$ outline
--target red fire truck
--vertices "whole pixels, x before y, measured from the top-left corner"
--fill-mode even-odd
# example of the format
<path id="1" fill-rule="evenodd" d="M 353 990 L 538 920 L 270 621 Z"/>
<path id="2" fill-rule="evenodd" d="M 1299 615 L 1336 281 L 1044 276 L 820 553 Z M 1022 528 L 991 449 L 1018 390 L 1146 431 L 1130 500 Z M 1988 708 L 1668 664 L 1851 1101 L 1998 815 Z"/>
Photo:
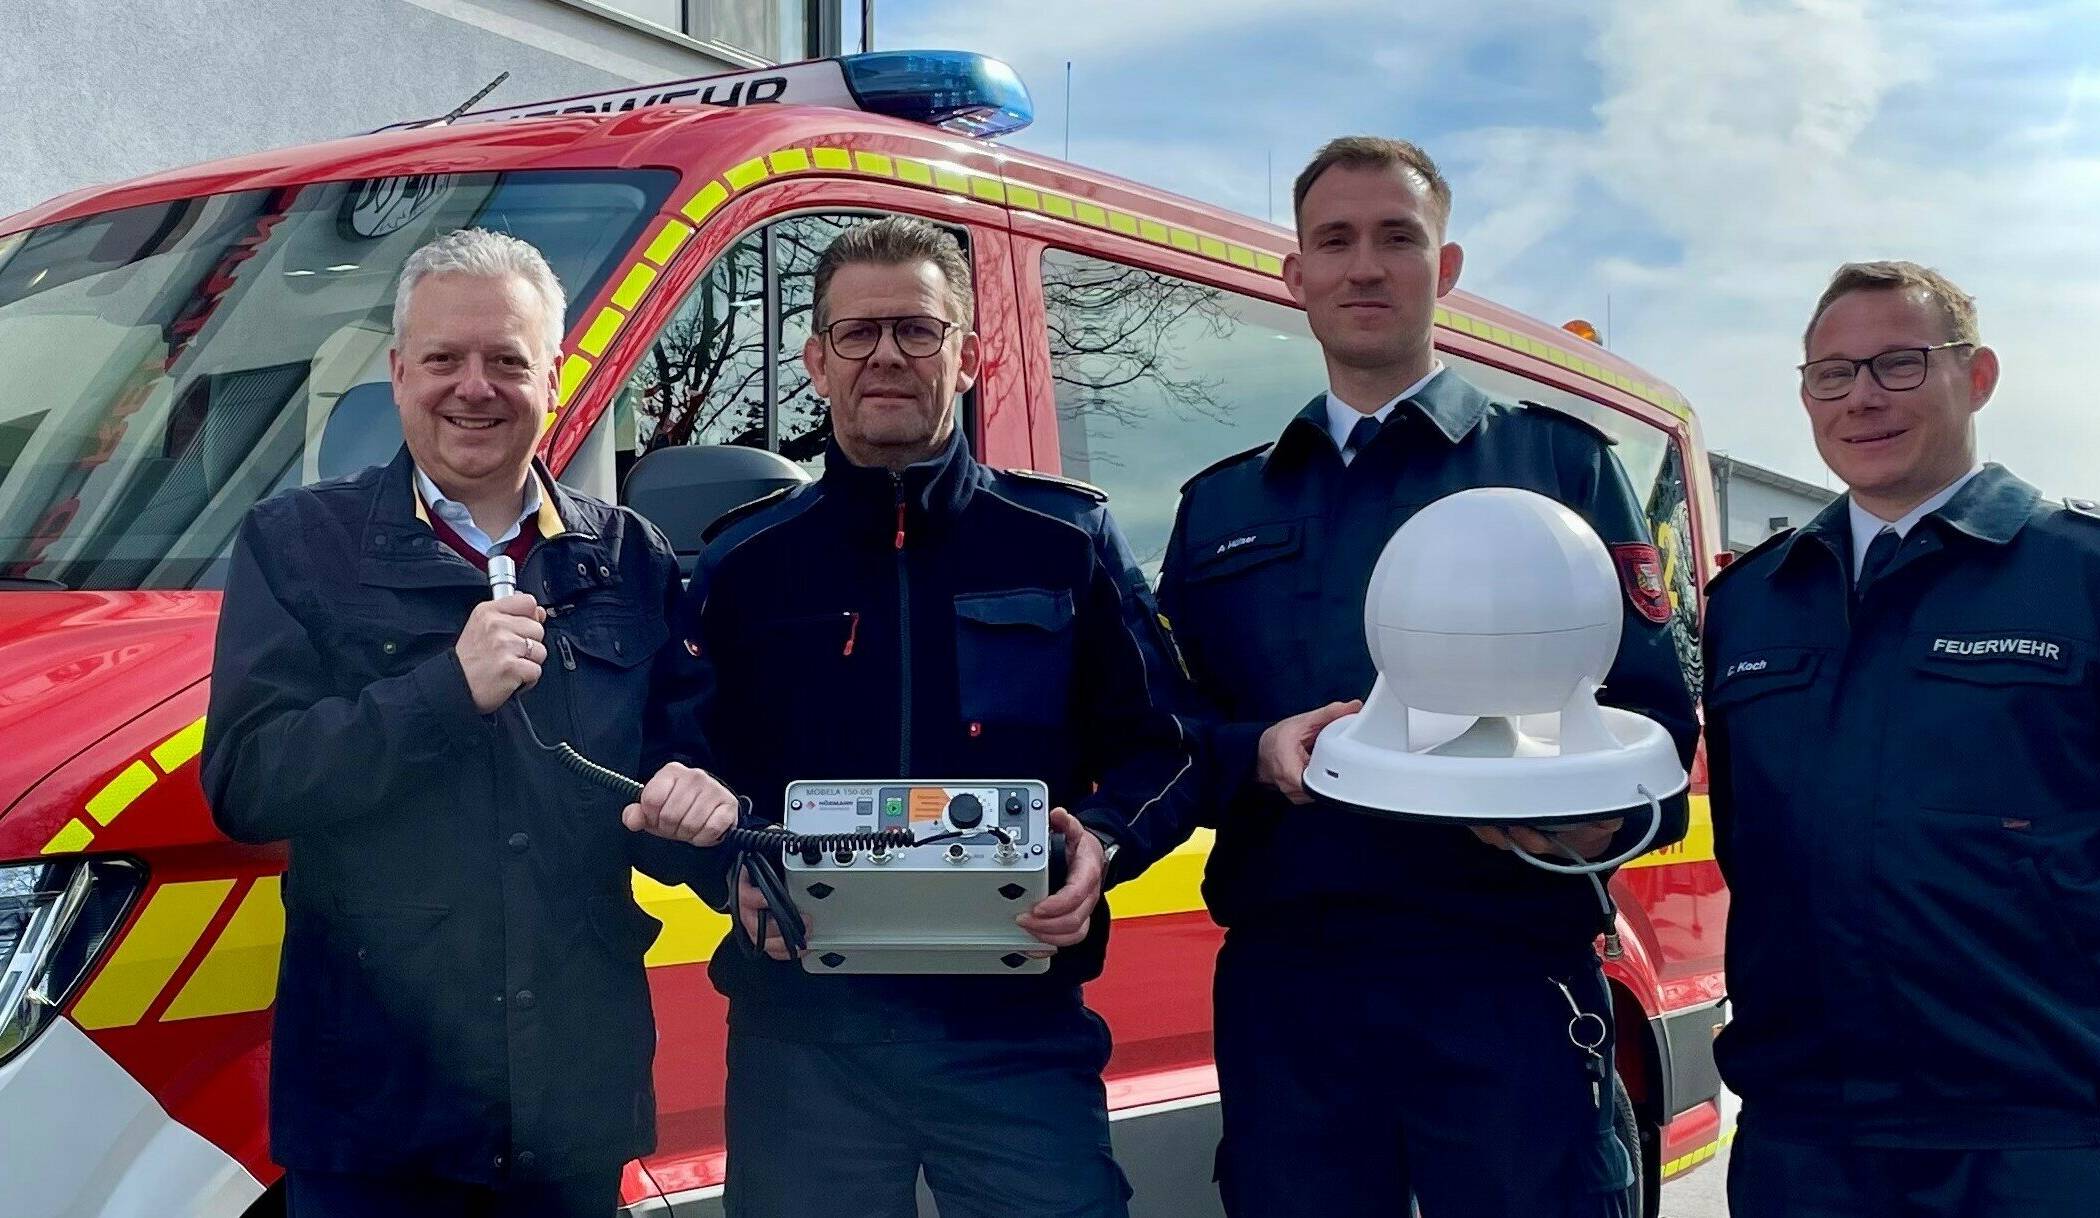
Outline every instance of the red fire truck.
<path id="1" fill-rule="evenodd" d="M 878 213 L 909 213 L 953 229 L 973 261 L 984 371 L 964 406 L 969 439 L 984 462 L 1080 477 L 1103 487 L 1134 546 L 1156 574 L 1180 481 L 1212 460 L 1270 437 L 1324 378 L 1317 347 L 1279 279 L 1288 231 L 993 141 L 1027 120 L 1027 93 L 1005 66 L 972 54 L 885 52 L 499 110 L 189 168 L 74 193 L 0 222 L 0 1107 L 0 1196 L 9 1215 L 240 1215 L 278 1205 L 264 1129 L 270 1010 L 282 939 L 281 851 L 233 845 L 214 832 L 196 781 L 218 594 L 236 525 L 260 497 L 389 459 L 401 438 L 386 379 L 396 276 L 411 250 L 464 225 L 504 228 L 543 249 L 572 295 L 557 410 L 543 452 L 565 483 L 616 500 L 638 458 L 674 444 L 767 449 L 790 471 L 819 457 L 827 423 L 800 367 L 815 257 L 840 227 Z M 1216 1097 L 1207 988 L 1218 937 L 1196 892 L 1209 842 L 1197 839 L 1117 895 L 1110 966 L 1088 993 L 1117 1035 L 1108 1081 L 1118 1146 L 1145 1215 L 1207 1212 Z M 1658 1182 L 1711 1156 L 1724 1136 L 1710 1044 L 1721 1017 L 1723 890 L 1701 793 L 1689 838 L 1618 875 L 1623 952 L 1606 961 L 1619 1018 L 1619 1068 L 1651 1207 Z M 1696 418 L 1674 389 L 1587 341 L 1458 292 L 1436 314 L 1441 358 L 1493 392 L 1571 410 L 1611 433 L 1662 544 L 1682 659 L 1696 677 L 1702 586 L 1718 551 L 1714 497 Z M 633 1214 L 714 1212 L 722 1178 L 723 1016 L 703 968 L 725 925 L 692 896 L 635 876 L 636 894 L 664 927 L 647 959 L 660 1018 L 661 1150 L 627 1170 L 624 1199 Z"/>

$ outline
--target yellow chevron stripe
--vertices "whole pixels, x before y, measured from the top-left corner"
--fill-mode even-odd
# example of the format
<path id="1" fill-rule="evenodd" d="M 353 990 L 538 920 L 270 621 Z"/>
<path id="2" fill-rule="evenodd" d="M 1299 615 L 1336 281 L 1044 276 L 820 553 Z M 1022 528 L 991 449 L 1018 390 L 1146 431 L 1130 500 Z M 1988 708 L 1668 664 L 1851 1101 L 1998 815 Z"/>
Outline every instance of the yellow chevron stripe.
<path id="1" fill-rule="evenodd" d="M 643 258 L 658 266 L 665 266 L 676 253 L 693 234 L 694 229 L 675 220 L 669 220 L 643 253 Z M 722 189 L 719 183 L 711 183 L 709 189 L 705 190 L 687 205 L 686 211 L 689 215 L 694 207 L 711 192 L 721 192 L 717 202 L 727 197 L 727 192 Z"/>
<path id="2" fill-rule="evenodd" d="M 711 181 L 681 207 L 681 213 L 697 224 L 702 223 L 730 196 L 731 190 L 718 181 Z"/>
<path id="3" fill-rule="evenodd" d="M 258 878 L 206 956 L 162 1016 L 164 1022 L 262 1010 L 273 1003 L 285 920 L 281 897 L 281 876 Z"/>
<path id="4" fill-rule="evenodd" d="M 158 775 L 143 761 L 134 761 L 86 802 L 86 810 L 99 825 L 107 826 L 157 781 Z"/>
<path id="5" fill-rule="evenodd" d="M 655 268 L 644 262 L 636 262 L 627 272 L 611 297 L 612 304 L 631 311 L 656 280 L 658 273 Z"/>
<path id="6" fill-rule="evenodd" d="M 768 177 L 768 171 L 764 158 L 754 158 L 733 167 L 724 175 L 731 192 L 741 191 Z"/>
<path id="7" fill-rule="evenodd" d="M 595 357 L 601 355 L 625 322 L 627 316 L 618 309 L 608 306 L 600 309 L 590 326 L 577 342 L 577 348 Z"/>
<path id="8" fill-rule="evenodd" d="M 153 762 L 164 773 L 170 773 L 200 753 L 204 735 L 205 720 L 201 717 L 174 734 L 151 751 Z"/>
<path id="9" fill-rule="evenodd" d="M 183 962 L 235 884 L 233 879 L 166 883 L 154 891 L 129 932 L 120 940 L 102 972 L 74 1004 L 71 1015 L 84 1029 L 95 1030 L 137 1023 Z"/>
<path id="10" fill-rule="evenodd" d="M 66 823 L 41 850 L 40 854 L 76 853 L 86 849 L 94 837 L 94 831 L 77 819 Z"/>
<path id="11" fill-rule="evenodd" d="M 557 406 L 566 406 L 575 390 L 587 376 L 592 366 L 591 361 L 582 355 L 571 353 L 563 359 L 560 366 Z"/>

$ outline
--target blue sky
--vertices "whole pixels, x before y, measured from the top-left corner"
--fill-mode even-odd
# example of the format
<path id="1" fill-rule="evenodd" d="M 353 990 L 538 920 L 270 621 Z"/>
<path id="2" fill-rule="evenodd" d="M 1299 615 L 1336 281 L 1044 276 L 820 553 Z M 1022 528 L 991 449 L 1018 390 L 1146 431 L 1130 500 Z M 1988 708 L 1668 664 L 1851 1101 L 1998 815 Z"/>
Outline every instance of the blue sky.
<path id="1" fill-rule="evenodd" d="M 1058 156 L 1065 142 L 1064 63 L 1072 60 L 1071 159 L 1253 215 L 1287 217 L 1290 178 L 1326 137 L 1355 131 L 1407 136 L 1435 154 L 1456 189 L 1453 236 L 1468 248 L 1464 287 L 1555 323 L 1580 315 L 1602 323 L 1610 296 L 1612 348 L 1680 387 L 1699 409 L 1711 448 L 1824 482 L 1793 385 L 1802 323 L 1832 269 L 1849 258 L 1904 257 L 1938 266 L 1978 298 L 1985 338 L 2005 359 L 2005 380 L 1978 423 L 1982 452 L 2054 493 L 2100 496 L 2100 395 L 2088 391 L 2100 318 L 2100 2 L 2035 3 L 1688 0 L 1472 0 L 1464 5 L 1328 0 L 881 0 L 876 9 L 877 45 L 970 48 L 1006 58 L 1032 87 L 1039 120 L 1012 143 Z"/>

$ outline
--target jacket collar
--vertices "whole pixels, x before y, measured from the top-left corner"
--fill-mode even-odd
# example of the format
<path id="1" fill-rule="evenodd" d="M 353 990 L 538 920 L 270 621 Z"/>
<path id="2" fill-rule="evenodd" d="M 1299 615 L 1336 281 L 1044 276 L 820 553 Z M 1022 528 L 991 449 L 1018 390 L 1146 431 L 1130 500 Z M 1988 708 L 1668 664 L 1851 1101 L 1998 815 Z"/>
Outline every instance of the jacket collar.
<path id="1" fill-rule="evenodd" d="M 1919 527 L 1933 527 L 1989 545 L 2007 545 L 2031 517 L 2039 501 L 2039 491 L 1996 463 L 1988 463 L 1946 503 L 1919 522 Z M 1774 577 L 1793 566 L 1805 547 L 1820 547 L 1839 559 L 1845 571 L 1851 569 L 1850 494 L 1838 497 L 1807 524 L 1785 540 L 1769 574 Z"/>
<path id="2" fill-rule="evenodd" d="M 959 426 L 953 430 L 944 448 L 932 457 L 894 474 L 885 468 L 855 465 L 832 438 L 827 440 L 820 488 L 846 507 L 854 520 L 865 520 L 888 535 L 896 530 L 898 503 L 904 504 L 906 531 L 916 527 L 944 528 L 965 509 L 976 487 L 980 467 L 969 452 Z"/>
<path id="3" fill-rule="evenodd" d="M 1397 421 L 1400 411 L 1408 411 L 1427 420 L 1448 443 L 1456 446 L 1481 421 L 1493 400 L 1447 366 L 1416 394 L 1402 401 L 1387 422 Z M 1301 461 L 1322 448 L 1333 453 L 1334 442 L 1327 425 L 1325 393 L 1316 396 L 1290 420 L 1278 440 L 1263 457 L 1264 470 L 1276 461 Z"/>
<path id="4" fill-rule="evenodd" d="M 440 541 L 429 526 L 414 480 L 415 466 L 404 443 L 390 463 L 377 472 L 375 491 L 359 546 L 358 580 L 367 585 L 402 588 L 484 584 L 486 577 Z M 545 465 L 535 456 L 532 469 L 542 488 L 542 541 L 574 541 L 590 544 L 599 540 L 591 529 L 597 517 L 555 480 Z M 550 522 L 560 530 L 550 535 L 543 531 Z"/>

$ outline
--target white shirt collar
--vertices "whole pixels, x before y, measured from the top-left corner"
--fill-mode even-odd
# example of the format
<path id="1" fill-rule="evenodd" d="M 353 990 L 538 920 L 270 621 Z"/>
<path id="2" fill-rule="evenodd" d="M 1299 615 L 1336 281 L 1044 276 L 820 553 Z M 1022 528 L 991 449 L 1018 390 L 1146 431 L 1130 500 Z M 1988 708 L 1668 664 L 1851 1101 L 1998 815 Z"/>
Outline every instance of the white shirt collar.
<path id="1" fill-rule="evenodd" d="M 1848 505 L 1855 579 L 1864 563 L 1866 553 L 1874 538 L 1885 528 L 1893 528 L 1900 539 L 1905 538 L 1918 522 L 1950 501 L 1968 481 L 1982 471 L 1981 463 L 1977 463 L 1965 474 L 1894 521 L 1887 521 L 1876 516 L 1848 497 Z"/>
<path id="2" fill-rule="evenodd" d="M 491 538 L 474 522 L 471 512 L 463 505 L 445 497 L 433 481 L 417 466 L 415 476 L 418 490 L 429 509 L 446 522 L 462 539 L 485 555 L 495 552 L 507 545 L 518 536 L 525 521 L 534 517 L 541 511 L 542 499 L 538 476 L 528 473 L 520 515 L 501 537 Z"/>
<path id="3" fill-rule="evenodd" d="M 1345 463 L 1353 459 L 1354 454 L 1347 451 L 1346 446 L 1350 433 L 1365 414 L 1344 401 L 1330 388 L 1326 395 L 1327 424 L 1338 452 L 1342 453 Z M 1428 374 L 1393 397 L 1370 415 L 1383 425 L 1400 403 L 1418 394 L 1445 370 L 1440 360 L 1435 360 Z"/>

